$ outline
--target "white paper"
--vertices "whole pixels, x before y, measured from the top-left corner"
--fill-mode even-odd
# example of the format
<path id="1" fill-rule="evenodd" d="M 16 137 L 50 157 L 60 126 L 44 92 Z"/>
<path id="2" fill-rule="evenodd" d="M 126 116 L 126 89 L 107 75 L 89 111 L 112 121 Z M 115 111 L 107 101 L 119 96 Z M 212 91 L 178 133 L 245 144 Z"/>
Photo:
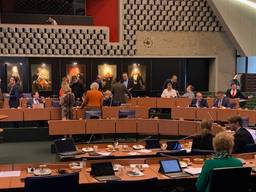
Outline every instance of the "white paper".
<path id="1" fill-rule="evenodd" d="M 202 169 L 203 168 L 195 168 L 192 167 L 184 169 L 184 172 L 188 173 L 192 175 L 196 175 L 201 173 Z"/>
<path id="2" fill-rule="evenodd" d="M 107 156 L 111 155 L 111 152 L 99 152 L 97 153 L 103 156 Z"/>
<path id="3" fill-rule="evenodd" d="M 153 151 L 146 149 L 142 149 L 137 152 L 144 153 L 151 153 Z"/>
<path id="4" fill-rule="evenodd" d="M 0 177 L 19 177 L 21 173 L 21 171 L 1 171 L 0 173 Z"/>
<path id="5" fill-rule="evenodd" d="M 139 153 L 137 152 L 129 152 L 128 155 L 133 155 L 131 156 L 135 155 L 139 155 Z"/>

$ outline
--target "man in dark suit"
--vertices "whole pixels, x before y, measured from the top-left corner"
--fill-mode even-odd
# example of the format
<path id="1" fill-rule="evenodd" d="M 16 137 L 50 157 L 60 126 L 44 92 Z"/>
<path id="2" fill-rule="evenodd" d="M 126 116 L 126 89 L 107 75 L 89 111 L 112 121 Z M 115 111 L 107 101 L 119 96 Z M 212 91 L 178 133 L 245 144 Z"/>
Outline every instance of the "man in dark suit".
<path id="1" fill-rule="evenodd" d="M 129 78 L 127 73 L 123 73 L 122 75 L 122 79 L 121 82 L 126 88 L 129 92 L 131 92 L 133 88 L 134 84 L 133 80 Z"/>
<path id="2" fill-rule="evenodd" d="M 9 99 L 9 107 L 12 108 L 18 108 L 19 106 L 19 99 L 20 95 L 19 90 L 19 86 L 17 84 L 17 80 L 16 78 L 12 76 L 10 79 L 10 84 Z"/>
<path id="3" fill-rule="evenodd" d="M 172 84 L 172 88 L 177 91 L 179 91 L 178 83 L 178 79 L 177 75 L 172 75 L 170 79 L 166 79 L 163 85 L 162 91 L 163 90 L 167 88 L 167 84 L 170 83 Z"/>
<path id="4" fill-rule="evenodd" d="M 206 99 L 203 99 L 203 96 L 201 92 L 197 92 L 196 94 L 196 98 L 192 100 L 190 107 L 204 108 L 208 108 L 208 103 Z"/>
<path id="5" fill-rule="evenodd" d="M 255 144 L 253 137 L 250 132 L 246 129 L 242 127 L 242 118 L 239 116 L 233 116 L 228 119 L 229 124 L 229 128 L 233 131 L 235 132 L 234 137 L 234 147 L 233 152 L 236 153 L 242 153 L 244 150 L 246 146 L 246 145 L 251 144 Z"/>
<path id="6" fill-rule="evenodd" d="M 129 94 L 129 93 L 124 84 L 122 84 L 120 78 L 116 78 L 116 81 L 115 82 L 112 86 L 111 91 L 113 95 L 112 101 L 112 105 L 120 105 L 126 103 L 127 99 L 126 94 L 130 95 Z"/>
<path id="7" fill-rule="evenodd" d="M 214 102 L 213 107 L 220 108 L 224 108 L 222 107 L 227 108 L 231 108 L 230 101 L 229 103 L 229 98 L 226 97 L 223 91 L 218 91 L 216 95 L 217 97 Z"/>

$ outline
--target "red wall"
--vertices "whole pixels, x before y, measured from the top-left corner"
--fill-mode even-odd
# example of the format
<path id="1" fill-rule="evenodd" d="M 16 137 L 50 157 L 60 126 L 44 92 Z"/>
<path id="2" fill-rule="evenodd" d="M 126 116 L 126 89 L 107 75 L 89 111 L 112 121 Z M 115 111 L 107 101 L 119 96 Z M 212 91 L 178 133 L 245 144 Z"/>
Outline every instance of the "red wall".
<path id="1" fill-rule="evenodd" d="M 86 14 L 93 17 L 93 24 L 96 26 L 106 26 L 110 28 L 110 41 L 113 42 L 118 42 L 119 40 L 119 0 L 86 0 Z"/>

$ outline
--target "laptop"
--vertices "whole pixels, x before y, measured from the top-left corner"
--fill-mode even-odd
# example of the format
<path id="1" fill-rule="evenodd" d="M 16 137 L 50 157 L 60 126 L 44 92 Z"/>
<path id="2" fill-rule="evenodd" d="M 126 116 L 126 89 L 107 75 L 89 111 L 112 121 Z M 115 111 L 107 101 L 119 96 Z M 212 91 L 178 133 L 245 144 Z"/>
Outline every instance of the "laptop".
<path id="1" fill-rule="evenodd" d="M 121 178 L 116 176 L 111 162 L 104 162 L 102 163 L 95 163 L 91 164 L 91 176 L 92 176 L 97 180 L 102 182 L 104 181 L 117 180 L 121 180 Z"/>
<path id="2" fill-rule="evenodd" d="M 56 152 L 58 155 L 65 156 L 73 156 L 83 153 L 79 151 L 77 151 L 76 147 L 72 138 L 62 138 L 64 139 L 59 139 L 54 141 L 55 145 Z"/>
<path id="3" fill-rule="evenodd" d="M 168 177 L 172 178 L 177 177 L 186 177 L 190 176 L 190 174 L 183 172 L 183 171 L 178 160 L 176 159 L 172 159 L 170 160 L 161 160 L 160 163 L 160 167 L 159 172 L 160 172 L 167 176 Z"/>
<path id="4" fill-rule="evenodd" d="M 180 143 L 178 142 L 180 141 L 168 141 L 167 144 L 167 150 L 171 150 L 169 151 L 174 150 L 181 150 L 182 148 Z"/>
<path id="5" fill-rule="evenodd" d="M 145 148 L 148 149 L 160 149 L 161 147 L 160 148 L 160 143 L 159 139 L 148 139 L 146 140 L 145 141 Z"/>

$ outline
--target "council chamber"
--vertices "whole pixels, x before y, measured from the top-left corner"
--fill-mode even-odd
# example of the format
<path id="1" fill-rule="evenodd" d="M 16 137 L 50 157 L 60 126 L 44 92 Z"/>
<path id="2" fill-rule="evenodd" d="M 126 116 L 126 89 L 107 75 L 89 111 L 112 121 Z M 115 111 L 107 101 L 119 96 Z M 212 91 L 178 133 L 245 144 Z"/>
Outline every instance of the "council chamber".
<path id="1" fill-rule="evenodd" d="M 226 192 L 256 192 L 256 27 L 256 2 L 252 0 L 0 0 L 0 191 L 11 192 L 44 192 L 48 191 L 65 192 Z"/>

